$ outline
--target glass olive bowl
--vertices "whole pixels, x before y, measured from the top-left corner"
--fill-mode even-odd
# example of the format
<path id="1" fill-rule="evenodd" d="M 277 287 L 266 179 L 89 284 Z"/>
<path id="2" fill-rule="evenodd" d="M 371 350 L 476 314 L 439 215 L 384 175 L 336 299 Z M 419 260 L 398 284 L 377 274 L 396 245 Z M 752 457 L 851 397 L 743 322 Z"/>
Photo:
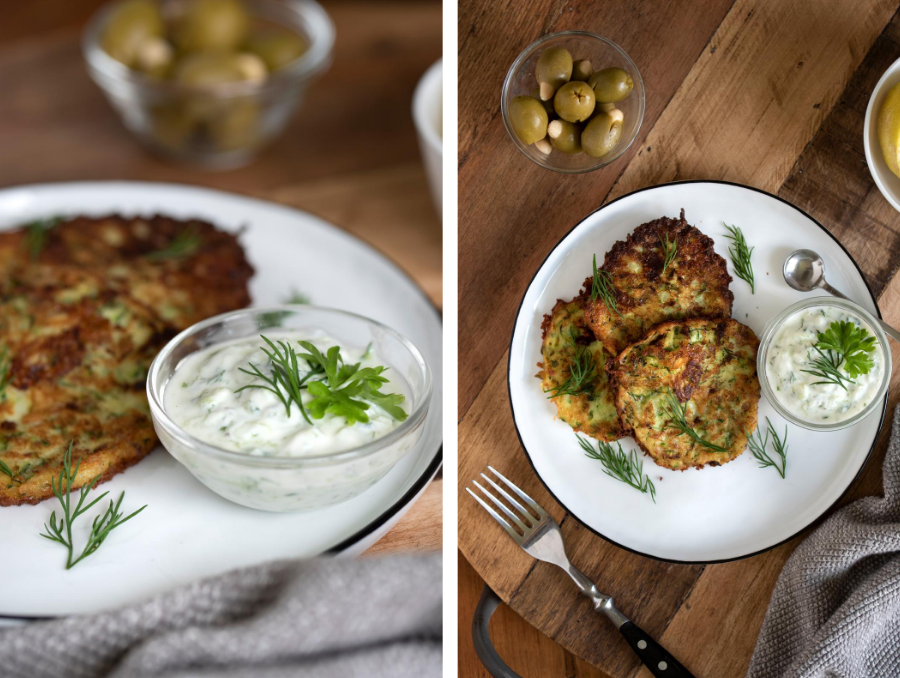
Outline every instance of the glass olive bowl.
<path id="1" fill-rule="evenodd" d="M 643 80 L 637 66 L 625 51 L 614 42 L 599 35 L 585 31 L 565 31 L 547 35 L 535 41 L 523 50 L 509 68 L 503 84 L 501 98 L 501 112 L 506 129 L 515 146 L 527 157 L 542 167 L 561 173 L 570 174 L 589 172 L 605 166 L 617 159 L 631 146 L 642 125 L 645 109 L 645 92 Z M 533 144 L 524 144 L 514 132 L 509 116 L 509 104 L 516 96 L 529 95 L 539 86 L 535 76 L 535 66 L 540 53 L 547 47 L 563 47 L 571 53 L 573 60 L 589 60 L 595 72 L 606 68 L 617 67 L 624 69 L 632 77 L 633 89 L 627 98 L 615 105 L 624 115 L 621 138 L 617 146 L 604 156 L 596 158 L 584 153 L 570 155 L 554 149 L 550 154 L 544 154 Z"/>
<path id="2" fill-rule="evenodd" d="M 201 482 L 222 497 L 251 508 L 279 512 L 313 510 L 349 500 L 375 484 L 415 447 L 423 432 L 432 394 L 432 374 L 421 353 L 411 342 L 395 331 L 375 321 L 345 311 L 309 306 L 281 306 L 237 311 L 213 317 L 196 324 L 172 339 L 154 359 L 148 374 L 147 390 L 153 424 L 163 446 Z M 404 382 L 406 420 L 382 437 L 355 448 L 337 452 L 304 456 L 258 455 L 224 449 L 201 440 L 186 431 L 167 414 L 165 395 L 182 361 L 192 353 L 223 343 L 286 330 L 321 331 L 343 344 L 363 348 L 371 344 L 380 361 L 391 369 L 392 380 Z"/>
<path id="3" fill-rule="evenodd" d="M 265 80 L 223 83 L 210 87 L 198 87 L 163 79 L 155 79 L 114 59 L 100 46 L 103 33 L 117 3 L 106 4 L 92 17 L 83 34 L 82 48 L 90 76 L 101 89 L 129 131 L 152 152 L 183 163 L 216 170 L 232 169 L 250 163 L 260 151 L 282 133 L 304 97 L 307 87 L 329 67 L 335 36 L 333 23 L 323 8 L 313 0 L 242 0 L 252 19 L 283 27 L 298 34 L 308 43 L 307 51 L 297 59 L 269 75 Z M 160 0 L 163 16 L 170 17 L 179 10 L 179 0 Z"/>
<path id="4" fill-rule="evenodd" d="M 830 296 L 818 296 L 808 298 L 790 306 L 769 321 L 763 332 L 757 356 L 757 372 L 763 395 L 779 414 L 792 423 L 809 430 L 818 431 L 835 431 L 850 427 L 859 422 L 884 405 L 892 370 L 892 357 L 889 342 L 878 320 L 870 313 L 854 302 Z M 863 410 L 849 418 L 831 423 L 813 422 L 805 420 L 782 404 L 770 382 L 766 366 L 768 362 L 768 353 L 775 338 L 785 322 L 796 313 L 816 307 L 837 308 L 851 315 L 855 315 L 865 322 L 876 338 L 877 349 L 882 360 L 884 371 L 876 394 Z"/>

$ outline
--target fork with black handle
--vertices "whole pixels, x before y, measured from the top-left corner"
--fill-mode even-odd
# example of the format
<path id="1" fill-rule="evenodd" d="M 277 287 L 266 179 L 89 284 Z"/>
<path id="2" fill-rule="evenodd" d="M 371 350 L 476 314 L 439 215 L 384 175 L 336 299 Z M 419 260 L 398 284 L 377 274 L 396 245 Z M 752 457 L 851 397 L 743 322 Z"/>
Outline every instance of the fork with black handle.
<path id="1" fill-rule="evenodd" d="M 471 481 L 494 506 L 496 510 L 470 488 L 466 487 L 467 492 L 504 528 L 518 545 L 534 558 L 556 565 L 564 570 L 576 584 L 581 592 L 592 600 L 595 610 L 603 613 L 617 628 L 650 671 L 657 678 L 695 678 L 692 674 L 658 643 L 621 613 L 614 605 L 612 597 L 601 593 L 590 579 L 569 562 L 559 527 L 555 520 L 525 493 L 492 467 L 488 466 L 488 470 L 532 510 L 528 511 L 525 506 L 485 473 L 480 476 L 515 509 L 516 513 L 476 480 Z"/>

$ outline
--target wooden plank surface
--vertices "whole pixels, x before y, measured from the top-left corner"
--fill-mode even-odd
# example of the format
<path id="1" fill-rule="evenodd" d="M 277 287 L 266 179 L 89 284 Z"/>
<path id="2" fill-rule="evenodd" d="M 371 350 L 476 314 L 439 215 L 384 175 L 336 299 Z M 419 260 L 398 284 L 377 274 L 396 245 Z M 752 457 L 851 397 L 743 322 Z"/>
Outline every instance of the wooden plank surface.
<path id="1" fill-rule="evenodd" d="M 437 305 L 441 305 L 441 225 L 435 213 L 421 163 L 411 113 L 411 96 L 418 78 L 441 54 L 441 2 L 424 2 L 343 0 L 323 2 L 335 22 L 337 38 L 332 69 L 310 90 L 306 102 L 281 139 L 249 167 L 224 173 L 210 173 L 175 165 L 149 155 L 133 141 L 86 72 L 79 50 L 80 28 L 102 0 L 37 0 L 9 4 L 0 28 L 0 186 L 49 181 L 124 179 L 182 182 L 218 188 L 270 199 L 314 213 L 374 245 L 410 274 Z M 432 483 L 412 510 L 368 553 L 441 549 L 441 480 Z"/>
<path id="2" fill-rule="evenodd" d="M 602 201 L 642 187 L 676 179 L 723 178 L 764 188 L 796 202 L 834 232 L 858 261 L 886 316 L 900 323 L 900 280 L 896 277 L 900 220 L 873 185 L 862 153 L 862 118 L 871 88 L 885 67 L 900 55 L 895 1 L 858 4 L 737 0 L 661 112 L 608 195 L 587 194 L 573 182 L 565 196 L 586 214 Z M 588 532 L 556 505 L 525 463 L 508 410 L 505 341 L 499 356 L 461 365 L 460 386 L 460 488 L 487 463 L 514 470 L 514 478 L 561 522 L 574 563 L 605 587 L 641 626 L 661 638 L 698 676 L 743 676 L 777 575 L 798 540 L 752 559 L 715 566 L 673 566 L 628 554 Z M 629 648 L 560 574 L 522 554 L 471 501 L 460 495 L 460 549 L 475 569 L 519 615 L 571 651 L 616 677 L 643 675 Z M 507 175 L 497 172 L 491 179 L 474 173 L 466 181 L 482 188 L 470 198 L 461 194 L 460 215 L 467 209 L 472 249 L 489 248 L 478 240 L 477 230 L 491 228 L 493 241 L 515 238 L 520 246 L 515 263 L 494 262 L 507 275 L 502 285 L 478 291 L 468 268 L 460 268 L 460 293 L 469 288 L 478 320 L 484 321 L 486 304 L 510 309 L 509 316 L 497 315 L 493 336 L 509 336 L 513 315 L 526 283 L 551 246 L 578 220 L 557 220 L 554 205 L 535 205 L 487 225 L 473 216 L 486 213 L 478 195 L 497 195 L 496 183 L 508 183 Z M 851 497 L 880 492 L 880 465 L 888 434 L 886 430 Z M 515 167 L 508 176 L 523 177 L 543 185 L 538 169 Z M 461 312 L 465 318 L 471 306 L 461 303 Z M 461 165 L 460 189 L 467 166 Z M 896 403 L 896 388 L 892 388 L 891 405 Z"/>

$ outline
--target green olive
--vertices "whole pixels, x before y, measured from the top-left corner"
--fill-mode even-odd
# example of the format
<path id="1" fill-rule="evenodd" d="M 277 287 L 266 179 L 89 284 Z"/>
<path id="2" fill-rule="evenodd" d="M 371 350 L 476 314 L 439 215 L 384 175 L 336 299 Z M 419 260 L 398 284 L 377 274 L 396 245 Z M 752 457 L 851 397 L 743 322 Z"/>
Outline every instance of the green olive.
<path id="1" fill-rule="evenodd" d="M 573 64 L 572 56 L 566 49 L 559 47 L 550 47 L 543 50 L 536 63 L 535 75 L 540 87 L 541 99 L 550 100 L 557 89 L 570 80 L 572 74 Z"/>
<path id="2" fill-rule="evenodd" d="M 554 148 L 566 154 L 577 154 L 582 152 L 581 140 L 582 128 L 580 125 L 563 120 L 555 120 L 548 125 L 548 136 Z"/>
<path id="3" fill-rule="evenodd" d="M 182 14 L 175 19 L 173 30 L 173 35 L 175 43 L 179 49 L 185 52 L 212 50 L 225 50 L 236 49 L 246 41 L 251 19 L 240 0 L 189 0 L 185 6 Z"/>
<path id="4" fill-rule="evenodd" d="M 224 151 L 238 150 L 252 147 L 256 145 L 259 139 L 260 124 L 259 126 L 260 109 L 255 100 L 243 99 L 232 103 L 222 114 L 211 119 L 208 125 L 209 134 L 218 149 Z"/>
<path id="5" fill-rule="evenodd" d="M 571 79 L 572 80 L 587 82 L 593 73 L 593 70 L 591 62 L 587 60 L 580 60 L 573 63 L 573 69 Z"/>
<path id="6" fill-rule="evenodd" d="M 196 126 L 197 121 L 185 108 L 177 103 L 166 103 L 150 109 L 151 127 L 154 140 L 163 147 L 175 151 L 184 150 Z"/>
<path id="7" fill-rule="evenodd" d="M 509 118 L 516 136 L 525 144 L 531 144 L 545 137 L 549 120 L 547 113 L 543 105 L 532 97 L 523 95 L 513 98 L 509 105 Z"/>
<path id="8" fill-rule="evenodd" d="M 581 142 L 584 152 L 593 157 L 598 158 L 610 153 L 619 143 L 622 133 L 623 116 L 621 111 L 616 109 L 609 112 L 599 112 L 588 122 L 582 133 Z"/>
<path id="9" fill-rule="evenodd" d="M 297 33 L 286 30 L 275 30 L 251 36 L 247 44 L 247 50 L 261 57 L 270 71 L 275 71 L 294 61 L 305 53 L 308 48 L 307 42 Z"/>
<path id="10" fill-rule="evenodd" d="M 266 66 L 258 56 L 248 53 L 216 52 L 201 52 L 185 56 L 176 66 L 174 77 L 175 81 L 181 84 L 193 87 L 204 88 L 214 87 L 219 85 L 244 81 L 258 81 L 266 78 Z"/>
<path id="11" fill-rule="evenodd" d="M 168 77 L 173 67 L 175 55 L 172 46 L 164 39 L 160 37 L 153 37 L 143 42 L 138 50 L 134 68 L 154 78 L 161 79 Z"/>
<path id="12" fill-rule="evenodd" d="M 631 92 L 633 88 L 633 81 L 626 71 L 620 68 L 613 67 L 596 72 L 590 77 L 589 82 L 594 91 L 597 101 L 601 103 L 615 103 L 624 100 Z"/>
<path id="13" fill-rule="evenodd" d="M 558 117 L 555 110 L 552 99 L 545 101 L 540 99 L 540 94 L 539 89 L 535 88 L 531 93 L 531 97 L 539 101 L 546 110 L 548 115 L 548 119 L 553 119 Z"/>
<path id="14" fill-rule="evenodd" d="M 588 84 L 580 81 L 571 81 L 561 86 L 556 93 L 554 99 L 554 107 L 557 113 L 562 119 L 572 123 L 584 121 L 590 117 L 594 110 L 595 104 L 595 97 L 594 92 Z"/>
<path id="15" fill-rule="evenodd" d="M 105 52 L 115 59 L 130 67 L 135 65 L 141 45 L 147 40 L 162 37 L 164 33 L 164 24 L 160 8 L 154 0 L 126 0 L 113 8 L 101 39 L 101 45 Z"/>

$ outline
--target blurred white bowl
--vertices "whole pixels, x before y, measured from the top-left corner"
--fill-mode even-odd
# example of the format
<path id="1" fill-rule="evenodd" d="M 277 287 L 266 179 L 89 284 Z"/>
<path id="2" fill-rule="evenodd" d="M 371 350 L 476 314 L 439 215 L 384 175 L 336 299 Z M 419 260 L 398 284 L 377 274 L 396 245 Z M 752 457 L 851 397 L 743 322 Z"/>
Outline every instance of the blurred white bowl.
<path id="1" fill-rule="evenodd" d="M 898 59 L 885 72 L 875 87 L 870 98 L 865 115 L 864 132 L 863 136 L 866 159 L 869 170 L 878 188 L 891 205 L 900 212 L 900 178 L 892 173 L 885 162 L 878 140 L 877 117 L 885 98 L 892 87 L 900 82 L 900 59 Z"/>
<path id="2" fill-rule="evenodd" d="M 442 120 L 442 60 L 439 60 L 428 69 L 417 84 L 413 99 L 413 117 L 417 130 L 420 148 L 433 197 L 439 217 L 442 215 L 442 140 L 441 136 Z"/>

